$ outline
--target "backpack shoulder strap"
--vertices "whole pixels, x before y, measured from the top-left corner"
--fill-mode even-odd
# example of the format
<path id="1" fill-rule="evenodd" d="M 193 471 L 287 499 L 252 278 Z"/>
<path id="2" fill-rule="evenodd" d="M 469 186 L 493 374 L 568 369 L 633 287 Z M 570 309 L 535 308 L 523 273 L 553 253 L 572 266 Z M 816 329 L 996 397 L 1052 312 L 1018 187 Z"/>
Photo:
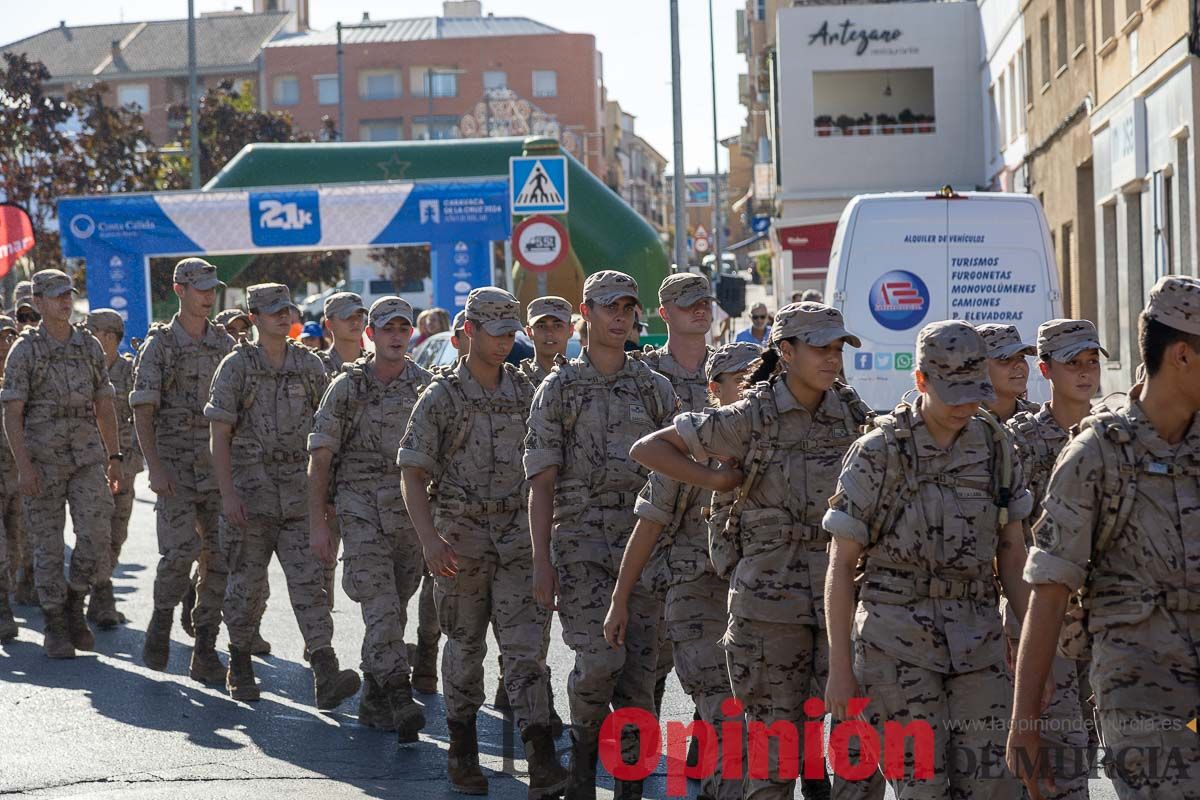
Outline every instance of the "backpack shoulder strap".
<path id="1" fill-rule="evenodd" d="M 1101 514 L 1094 532 L 1092 559 L 1093 563 L 1104 553 L 1115 535 L 1124 528 L 1132 512 L 1137 488 L 1137 457 L 1133 447 L 1134 436 L 1121 414 L 1110 411 L 1103 411 L 1085 419 L 1071 431 L 1074 436 L 1089 426 L 1094 430 L 1099 441 L 1103 472 L 1101 490 Z"/>
<path id="2" fill-rule="evenodd" d="M 918 460 L 912 444 L 912 408 L 902 401 L 891 413 L 874 416 L 872 426 L 879 430 L 884 439 L 886 456 L 885 475 L 899 475 L 903 480 L 890 482 L 897 489 L 882 493 L 869 532 L 870 543 L 874 544 L 882 533 L 891 528 L 908 502 L 919 492 L 918 471 Z"/>
<path id="3" fill-rule="evenodd" d="M 992 472 L 995 487 L 994 502 L 999 510 L 999 524 L 1004 527 L 1008 522 L 1008 507 L 1012 498 L 1012 486 L 1014 477 L 1013 444 L 1009 431 L 995 416 L 981 407 L 977 414 L 992 432 L 988 440 L 991 454 Z"/>
<path id="4" fill-rule="evenodd" d="M 744 479 L 735 492 L 726 522 L 725 529 L 726 536 L 733 537 L 739 534 L 741 514 L 751 492 L 766 468 L 770 465 L 778 448 L 779 430 L 779 415 L 772 385 L 768 382 L 761 382 L 756 384 L 745 393 L 744 398 L 750 401 L 747 405 L 751 412 L 751 442 L 745 458 Z"/>
<path id="5" fill-rule="evenodd" d="M 664 406 L 662 398 L 655 383 L 655 374 L 653 370 L 643 363 L 638 363 L 633 373 L 636 384 L 643 403 L 657 424 L 665 424 L 667 420 L 667 410 Z"/>
<path id="6" fill-rule="evenodd" d="M 871 423 L 877 415 L 873 409 L 864 401 L 853 387 L 838 380 L 833 387 L 845 411 L 845 418 L 854 423 L 852 427 L 857 429 L 858 433 L 866 433 L 871 427 Z"/>

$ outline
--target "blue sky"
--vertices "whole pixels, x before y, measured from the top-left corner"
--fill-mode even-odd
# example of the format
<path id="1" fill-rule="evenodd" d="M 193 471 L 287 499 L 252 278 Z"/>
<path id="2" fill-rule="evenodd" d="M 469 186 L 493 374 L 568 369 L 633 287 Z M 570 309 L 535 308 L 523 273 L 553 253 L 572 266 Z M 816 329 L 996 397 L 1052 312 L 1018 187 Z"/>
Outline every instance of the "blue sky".
<path id="1" fill-rule="evenodd" d="M 484 12 L 504 16 L 526 16 L 569 32 L 593 33 L 604 56 L 604 73 L 609 95 L 637 117 L 636 130 L 671 161 L 673 152 L 670 74 L 669 7 L 666 0 L 483 0 Z M 684 121 L 684 162 L 687 170 L 711 170 L 713 160 L 707 0 L 680 0 Z M 7 14 L 2 36 L 5 44 L 57 25 L 61 19 L 73 25 L 136 20 L 186 17 L 187 0 L 43 0 L 32 5 L 23 5 L 19 14 Z M 738 133 L 745 117 L 737 97 L 737 74 L 746 70 L 744 57 L 736 52 L 735 10 L 744 5 L 743 0 L 713 0 L 716 27 L 718 130 L 722 138 Z M 357 21 L 365 10 L 374 20 L 441 14 L 441 0 L 310 0 L 311 26 L 318 28 L 330 27 L 340 18 L 345 22 Z M 252 6 L 252 0 L 195 0 L 197 13 Z"/>

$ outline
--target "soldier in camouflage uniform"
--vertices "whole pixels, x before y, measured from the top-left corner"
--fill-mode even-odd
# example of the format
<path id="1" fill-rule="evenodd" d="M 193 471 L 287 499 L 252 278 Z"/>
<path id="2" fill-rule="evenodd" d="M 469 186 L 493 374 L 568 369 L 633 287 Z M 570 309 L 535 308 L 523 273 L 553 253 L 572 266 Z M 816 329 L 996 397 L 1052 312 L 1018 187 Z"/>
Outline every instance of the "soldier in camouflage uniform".
<path id="1" fill-rule="evenodd" d="M 133 388 L 133 356 L 119 353 L 119 346 L 124 337 L 124 319 L 113 309 L 97 309 L 87 315 L 87 327 L 100 343 L 104 351 L 110 378 L 115 390 L 114 402 L 117 418 L 120 448 L 124 456 L 121 465 L 123 478 L 121 491 L 114 495 L 114 512 L 111 523 L 111 536 L 112 570 L 118 565 L 120 553 L 128 535 L 128 527 L 134 500 L 134 481 L 143 467 L 141 454 L 134 437 L 132 411 L 129 405 L 129 396 Z M 103 629 L 110 629 L 128 621 L 117 609 L 111 580 L 93 589 L 88 605 L 87 618 Z"/>
<path id="2" fill-rule="evenodd" d="M 122 489 L 119 445 L 112 387 L 100 345 L 86 329 L 70 325 L 75 288 L 70 277 L 59 270 L 42 270 L 34 275 L 34 300 L 44 321 L 38 327 L 22 333 L 7 356 L 0 400 L 4 402 L 4 426 L 17 466 L 29 537 L 34 549 L 36 587 L 45 617 L 45 653 L 52 658 L 73 658 L 76 650 L 92 650 L 96 642 L 84 616 L 84 598 L 91 589 L 111 579 L 110 530 L 114 491 Z M 69 503 L 75 537 L 68 580 L 63 573 L 65 509 Z"/>
<path id="3" fill-rule="evenodd" d="M 565 643 L 575 652 L 575 665 L 567 683 L 572 723 L 572 775 L 568 798 L 594 797 L 599 728 L 611 707 L 636 707 L 652 712 L 658 629 L 662 613 L 661 604 L 645 589 L 631 594 L 626 646 L 618 651 L 607 646 L 603 636 L 603 622 L 626 542 L 634 524 L 633 505 L 648 473 L 627 454 L 635 440 L 662 427 L 673 418 L 678 404 L 669 381 L 623 351 L 638 305 L 638 284 L 627 274 L 605 269 L 586 278 L 581 309 L 590 326 L 591 338 L 581 357 L 562 364 L 536 389 L 525 446 L 524 470 L 531 482 L 530 525 L 533 540 L 534 594 L 541 606 L 559 610 Z M 617 797 L 641 797 L 641 782 L 618 782 Z M 631 763 L 638 747 L 636 737 L 627 737 L 625 752 Z"/>
<path id="4" fill-rule="evenodd" d="M 550 722 L 543 644 L 551 615 L 534 601 L 532 591 L 532 555 L 525 501 L 527 490 L 520 458 L 534 386 L 518 369 L 504 362 L 521 327 L 519 302 L 505 290 L 487 287 L 472 290 L 466 300 L 464 333 L 471 341 L 469 353 L 452 374 L 437 377 L 415 407 L 396 460 L 403 469 L 405 502 L 421 540 L 425 560 L 436 581 L 435 597 L 440 626 L 447 638 L 442 657 L 443 688 L 449 732 L 448 778 L 452 789 L 471 794 L 487 794 L 488 783 L 479 766 L 475 718 L 484 699 L 483 670 L 488 624 L 494 620 L 507 690 L 525 746 L 530 772 L 529 798 L 558 796 L 569 775 L 557 762 Z"/>
<path id="5" fill-rule="evenodd" d="M 218 545 L 219 496 L 208 448 L 208 426 L 202 412 L 214 371 L 235 344 L 230 336 L 207 320 L 220 282 L 214 266 L 198 257 L 178 261 L 173 274 L 173 290 L 179 300 L 179 310 L 168 324 L 152 326 L 134 364 L 133 389 L 129 396 L 138 440 L 149 472 L 151 490 L 156 493 L 156 534 L 160 556 L 154 582 L 154 610 L 143 647 L 143 662 L 154 671 L 167 669 L 173 611 L 188 592 L 192 563 L 201 565 L 192 616 L 197 634 L 188 674 L 197 681 L 216 683 L 222 681 L 225 669 L 215 651 L 227 575 L 225 560 Z"/>
<path id="6" fill-rule="evenodd" d="M 20 532 L 23 526 L 23 513 L 18 485 L 16 465 L 6 439 L 0 441 L 0 609 L 0 642 L 10 641 L 19 634 L 9 601 L 10 588 L 15 585 L 16 569 L 22 558 L 23 537 Z M 0 315 L 0 365 L 5 360 L 10 349 L 17 336 L 17 325 L 11 317 Z"/>
<path id="7" fill-rule="evenodd" d="M 722 651 L 716 646 L 726 631 L 728 578 L 717 575 L 708 555 L 707 513 L 712 502 L 712 493 L 681 484 L 653 471 L 634 508 L 638 519 L 626 547 L 605 625 L 605 637 L 613 647 L 623 647 L 629 597 L 665 534 L 667 578 L 666 615 L 668 631 L 674 644 L 673 655 L 679 680 L 698 708 L 696 718 L 711 724 L 719 737 L 727 720 L 720 707 L 730 692 L 729 674 Z M 726 345 L 708 356 L 705 371 L 710 397 L 717 399 L 724 386 L 733 388 L 723 393 L 731 404 L 740 396 L 738 383 L 753 362 L 761 356 L 761 348 L 749 342 Z M 703 798 L 742 798 L 743 781 L 723 778 L 720 769 L 701 781 Z M 697 302 L 708 296 L 706 282 L 694 289 Z"/>
<path id="8" fill-rule="evenodd" d="M 434 600 L 435 582 L 433 576 L 422 567 L 424 574 L 421 581 L 418 611 L 418 638 L 415 646 L 410 645 L 410 660 L 413 666 L 412 683 L 414 690 L 424 694 L 432 694 L 437 691 L 438 671 L 438 642 L 441 632 Z M 470 342 L 464 332 L 465 312 L 460 311 L 453 318 L 450 341 L 457 353 L 456 360 L 450 364 L 434 366 L 431 371 L 433 375 L 447 375 L 453 373 L 468 351 Z"/>
<path id="9" fill-rule="evenodd" d="M 361 650 L 365 687 L 358 707 L 361 724 L 397 732 L 401 745 L 416 742 L 425 721 L 421 707 L 412 700 L 405 636 L 408 603 L 418 586 L 424 570 L 418 540 L 402 504 L 400 471 L 394 461 L 410 412 L 432 377 L 406 355 L 413 328 L 411 305 L 396 296 L 377 299 L 370 310 L 368 330 L 376 350 L 347 365 L 325 391 L 309 437 L 309 511 L 312 551 L 328 564 L 336 558 L 336 545 L 325 507 L 336 462 L 335 504 L 338 522 L 345 541 L 343 584 L 351 599 L 360 604 L 366 630 Z"/>
<path id="10" fill-rule="evenodd" d="M 1002 422 L 1006 422 L 1017 412 L 1037 412 L 1038 406 L 1025 398 L 1030 369 L 1026 357 L 1038 354 L 1036 348 L 1021 341 L 1020 333 L 1015 326 L 1006 324 L 984 324 L 976 327 L 987 347 L 989 378 L 996 396 L 995 400 L 984 403 L 984 407 Z"/>
<path id="11" fill-rule="evenodd" d="M 1038 331 L 1039 368 L 1051 385 L 1051 399 L 1035 413 L 1019 411 L 1008 421 L 1034 501 L 1032 520 L 1039 516 L 1053 464 L 1070 437 L 1068 431 L 1091 413 L 1091 399 L 1100 388 L 1100 357 L 1108 355 L 1099 342 L 1095 324 L 1086 320 L 1054 319 L 1040 325 Z M 1091 744 L 1092 715 L 1088 700 L 1091 691 L 1081 695 L 1081 685 L 1086 685 L 1087 652 L 1077 645 L 1086 643 L 1082 623 L 1082 607 L 1071 605 L 1059 653 L 1052 664 L 1056 691 L 1041 720 L 1045 737 L 1058 747 L 1057 790 L 1046 796 L 1055 800 L 1087 800 L 1087 782 L 1094 751 Z M 1010 662 L 1016 654 L 1021 628 L 1005 602 L 1001 606 L 1009 643 Z"/>
<path id="12" fill-rule="evenodd" d="M 756 364 L 743 400 L 715 411 L 681 414 L 672 426 L 635 446 L 634 457 L 672 478 L 714 491 L 737 490 L 742 502 L 730 509 L 725 530 L 736 537 L 742 553 L 730 580 L 727 627 L 722 638 L 733 695 L 745 705 L 748 721 L 766 724 L 788 721 L 800 729 L 807 718 L 802 708 L 815 678 L 825 675 L 827 657 L 821 624 L 827 536 L 820 526 L 821 513 L 833 491 L 842 459 L 871 413 L 852 388 L 838 382 L 845 343 L 857 347 L 861 341 L 845 329 L 841 312 L 822 304 L 809 302 L 787 305 L 776 314 L 769 346 Z M 779 754 L 771 754 L 768 778 L 747 781 L 747 798 L 791 798 L 796 778 L 781 771 Z M 828 796 L 828 783 L 814 775 L 805 795 Z M 742 470 L 707 467 L 709 457 L 742 464 Z M 823 773 L 822 764 L 809 770 Z"/>
<path id="13" fill-rule="evenodd" d="M 263 588 L 272 554 L 277 556 L 286 577 L 291 604 L 311 659 L 317 708 L 332 709 L 359 690 L 360 680 L 353 670 L 341 670 L 332 645 L 333 623 L 320 562 L 310 553 L 306 477 L 307 437 L 327 381 L 324 365 L 314 353 L 286 338 L 294 305 L 287 286 L 268 283 L 247 288 L 247 304 L 257 332 L 256 344 L 241 343 L 218 364 L 204 416 L 210 421 L 212 457 L 222 501 L 221 544 L 230 569 L 223 610 L 231 643 L 227 687 L 233 699 L 253 701 L 259 698 L 249 651 L 265 604 Z"/>
<path id="14" fill-rule="evenodd" d="M 239 308 L 221 310 L 214 316 L 213 321 L 224 327 L 227 333 L 239 342 L 246 340 L 252 327 L 249 316 Z"/>
<path id="15" fill-rule="evenodd" d="M 1043 513 L 1036 524 L 1024 577 L 1034 585 L 1030 614 L 1025 618 L 1017 666 L 1017 685 L 1008 757 L 1035 800 L 1043 796 L 1054 765 L 1038 727 L 1040 689 L 1051 669 L 1070 593 L 1081 590 L 1092 651 L 1090 676 L 1108 771 L 1119 798 L 1195 799 L 1200 781 L 1200 741 L 1194 728 L 1200 708 L 1200 660 L 1196 644 L 1200 627 L 1200 593 L 1193 587 L 1200 568 L 1200 279 L 1167 275 L 1154 286 L 1140 318 L 1139 350 L 1148 375 L 1138 394 L 1116 411 L 1102 411 L 1084 420 L 1057 460 L 1043 499 Z"/>
<path id="16" fill-rule="evenodd" d="M 830 656 L 826 703 L 836 721 L 859 714 L 850 698 L 870 698 L 864 716 L 883 738 L 883 722 L 926 722 L 934 731 L 932 778 L 915 779 L 912 740 L 905 739 L 905 774 L 893 783 L 898 797 L 967 800 L 1020 797 L 1020 786 L 1003 764 L 1003 726 L 1010 710 L 1011 682 L 1004 664 L 1005 641 L 997 604 L 997 581 L 1019 617 L 1024 613 L 1029 590 L 1020 575 L 1024 560 L 1023 524 L 1033 505 L 1010 436 L 993 417 L 976 416 L 981 402 L 996 400 L 988 375 L 986 343 L 976 330 L 960 320 L 928 324 L 918 335 L 915 374 L 919 399 L 875 420 L 875 429 L 858 440 L 847 455 L 822 525 L 833 536 L 826 594 Z M 855 603 L 855 576 L 861 568 L 863 575 Z"/>
<path id="17" fill-rule="evenodd" d="M 568 300 L 555 296 L 548 296 L 535 299 L 528 305 L 525 331 L 534 346 L 534 356 L 521 360 L 519 368 L 536 388 L 554 367 L 556 355 L 565 356 L 571 333 L 572 308 Z"/>
<path id="18" fill-rule="evenodd" d="M 360 296 L 351 292 L 338 292 L 327 297 L 324 303 L 324 328 L 332 338 L 330 348 L 318 352 L 325 365 L 328 375 L 331 380 L 360 358 L 363 354 L 362 339 L 367 320 L 367 311 Z M 334 561 L 326 565 L 325 575 L 327 596 L 332 610 L 335 597 L 336 554 L 340 545 L 340 535 L 336 515 L 331 497 L 328 508 L 329 529 L 333 537 Z"/>

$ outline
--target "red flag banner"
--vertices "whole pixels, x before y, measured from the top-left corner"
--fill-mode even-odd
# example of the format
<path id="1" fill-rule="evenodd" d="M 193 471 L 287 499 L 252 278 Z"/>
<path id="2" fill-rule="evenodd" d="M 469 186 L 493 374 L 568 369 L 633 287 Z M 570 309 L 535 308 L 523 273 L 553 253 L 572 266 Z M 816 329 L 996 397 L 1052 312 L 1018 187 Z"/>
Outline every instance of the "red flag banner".
<path id="1" fill-rule="evenodd" d="M 27 212 L 16 204 L 0 204 L 0 278 L 7 274 L 16 260 L 33 248 L 35 241 L 32 223 Z"/>

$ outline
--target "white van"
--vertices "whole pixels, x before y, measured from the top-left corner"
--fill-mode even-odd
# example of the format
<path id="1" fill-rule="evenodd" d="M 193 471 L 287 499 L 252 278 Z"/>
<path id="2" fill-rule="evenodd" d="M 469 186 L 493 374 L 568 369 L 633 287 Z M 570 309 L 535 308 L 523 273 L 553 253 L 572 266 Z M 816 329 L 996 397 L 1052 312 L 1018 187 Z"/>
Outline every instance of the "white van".
<path id="1" fill-rule="evenodd" d="M 1036 344 L 1036 330 L 1043 321 L 1062 316 L 1062 305 L 1050 235 L 1040 203 L 1029 194 L 957 192 L 944 190 L 934 193 L 889 193 L 856 196 L 841 214 L 832 248 L 825 297 L 844 314 L 847 328 L 862 339 L 861 349 L 846 348 L 845 375 L 867 403 L 879 410 L 890 410 L 913 385 L 916 335 L 925 324 L 944 319 L 960 319 L 977 325 L 996 322 L 1016 325 L 1027 343 Z M 1038 402 L 1049 398 L 1048 386 L 1031 360 L 1028 398 Z"/>

